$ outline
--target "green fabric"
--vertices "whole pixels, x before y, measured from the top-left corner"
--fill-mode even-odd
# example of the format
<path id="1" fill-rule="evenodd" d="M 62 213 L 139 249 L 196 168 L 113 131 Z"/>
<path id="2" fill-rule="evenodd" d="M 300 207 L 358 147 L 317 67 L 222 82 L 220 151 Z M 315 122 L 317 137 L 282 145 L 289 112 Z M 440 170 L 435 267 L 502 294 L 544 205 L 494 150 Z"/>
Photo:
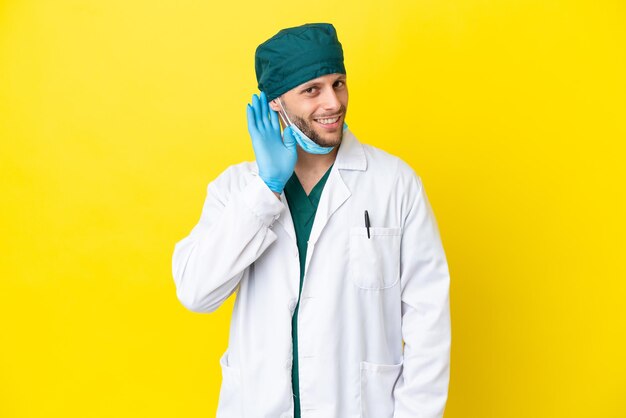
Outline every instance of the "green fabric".
<path id="1" fill-rule="evenodd" d="M 300 418 L 300 401 L 298 371 L 298 350 L 297 327 L 297 317 L 299 309 L 300 294 L 302 289 L 308 241 L 319 202 L 324 186 L 332 168 L 332 165 L 307 196 L 298 178 L 294 172 L 286 184 L 284 190 L 293 221 L 297 240 L 297 246 L 299 251 L 300 271 L 299 291 L 298 300 L 292 319 L 293 360 L 292 373 L 292 383 L 294 398 L 294 418 Z"/>
<path id="2" fill-rule="evenodd" d="M 332 24 L 324 23 L 315 23 L 284 29 L 257 47 L 255 54 L 255 68 L 258 85 L 258 89 L 266 94 L 268 101 L 270 101 L 295 87 L 308 81 L 324 75 L 336 73 L 346 74 L 342 47 L 337 37 L 336 31 Z"/>

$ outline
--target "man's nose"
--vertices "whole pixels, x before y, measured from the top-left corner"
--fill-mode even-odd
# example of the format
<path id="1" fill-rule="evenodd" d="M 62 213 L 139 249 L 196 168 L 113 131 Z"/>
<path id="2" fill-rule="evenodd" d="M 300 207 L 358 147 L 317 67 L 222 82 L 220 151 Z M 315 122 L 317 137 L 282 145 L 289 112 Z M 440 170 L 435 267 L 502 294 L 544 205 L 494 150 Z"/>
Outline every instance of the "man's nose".
<path id="1" fill-rule="evenodd" d="M 321 100 L 322 98 L 322 107 L 327 110 L 332 111 L 339 110 L 341 106 L 341 103 L 334 88 L 330 87 L 323 90 Z"/>

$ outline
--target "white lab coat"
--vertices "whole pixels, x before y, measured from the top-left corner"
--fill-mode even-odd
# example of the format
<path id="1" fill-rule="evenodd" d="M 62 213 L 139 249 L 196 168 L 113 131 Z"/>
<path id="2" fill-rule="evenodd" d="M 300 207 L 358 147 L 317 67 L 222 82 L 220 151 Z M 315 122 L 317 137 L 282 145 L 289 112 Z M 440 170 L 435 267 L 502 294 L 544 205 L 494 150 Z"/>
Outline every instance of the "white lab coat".
<path id="1" fill-rule="evenodd" d="M 320 199 L 308 245 L 298 319 L 299 380 L 302 418 L 431 418 L 442 417 L 448 393 L 450 344 L 449 273 L 437 226 L 419 177 L 403 160 L 360 141 L 347 129 Z M 173 256 L 173 274 L 180 302 L 194 312 L 214 312 L 233 292 L 237 292 L 230 327 L 228 347 L 221 358 L 222 379 L 217 418 L 284 418 L 293 416 L 291 319 L 298 299 L 300 270 L 295 231 L 284 192 L 279 200 L 259 177 L 256 162 L 245 162 L 229 167 L 210 184 L 200 220 L 188 236 L 176 244 Z M 363 222 L 366 209 L 371 220 L 370 239 Z"/>

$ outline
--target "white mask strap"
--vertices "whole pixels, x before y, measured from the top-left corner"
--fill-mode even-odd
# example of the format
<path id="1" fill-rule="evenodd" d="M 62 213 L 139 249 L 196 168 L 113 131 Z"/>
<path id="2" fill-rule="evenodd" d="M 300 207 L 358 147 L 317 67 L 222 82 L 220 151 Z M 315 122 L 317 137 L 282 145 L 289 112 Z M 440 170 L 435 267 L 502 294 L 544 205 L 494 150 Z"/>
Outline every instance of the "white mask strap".
<path id="1" fill-rule="evenodd" d="M 283 112 L 281 114 L 279 111 L 279 114 L 283 120 L 284 124 L 287 126 L 289 126 L 293 124 L 290 119 L 284 107 L 280 98 L 279 96 L 277 99 L 280 106 Z M 286 117 L 286 121 L 285 119 Z"/>

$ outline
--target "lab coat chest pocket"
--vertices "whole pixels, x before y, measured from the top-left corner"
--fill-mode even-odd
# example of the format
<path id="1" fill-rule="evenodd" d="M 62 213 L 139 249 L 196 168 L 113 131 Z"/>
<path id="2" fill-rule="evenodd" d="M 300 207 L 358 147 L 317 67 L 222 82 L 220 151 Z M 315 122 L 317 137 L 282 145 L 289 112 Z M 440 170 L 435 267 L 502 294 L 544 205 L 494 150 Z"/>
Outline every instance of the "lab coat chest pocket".
<path id="1" fill-rule="evenodd" d="M 394 413 L 395 403 L 393 392 L 399 377 L 402 370 L 402 361 L 398 364 L 378 364 L 362 361 L 360 367 L 361 418 L 392 418 Z"/>
<path id="2" fill-rule="evenodd" d="M 356 286 L 370 290 L 379 290 L 394 286 L 399 280 L 401 228 L 373 227 L 369 228 L 370 237 L 368 238 L 366 227 L 351 227 L 350 232 L 349 255 L 350 259 L 349 268 L 349 276 Z"/>
<path id="3" fill-rule="evenodd" d="M 218 410 L 216 416 L 218 418 L 229 418 L 242 416 L 243 412 L 243 406 L 241 396 L 241 378 L 239 369 L 231 366 L 228 361 L 228 351 L 226 351 L 220 359 L 220 364 L 222 372 L 222 383 L 219 396 Z"/>

